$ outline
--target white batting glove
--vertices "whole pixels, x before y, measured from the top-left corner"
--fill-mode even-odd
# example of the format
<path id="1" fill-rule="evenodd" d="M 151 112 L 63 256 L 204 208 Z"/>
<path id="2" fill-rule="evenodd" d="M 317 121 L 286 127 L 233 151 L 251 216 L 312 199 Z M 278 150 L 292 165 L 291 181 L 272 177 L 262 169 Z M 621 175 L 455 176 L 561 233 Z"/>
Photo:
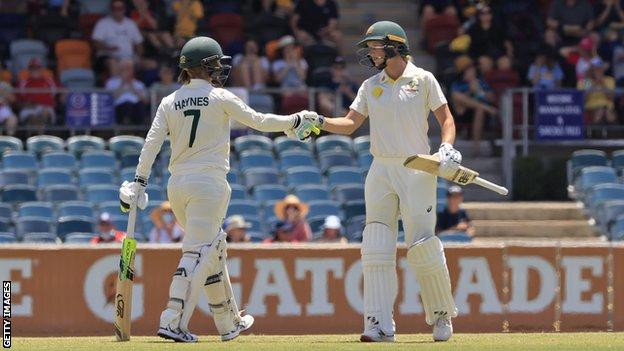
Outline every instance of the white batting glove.
<path id="1" fill-rule="evenodd" d="M 440 161 L 439 170 L 439 174 L 444 177 L 450 177 L 454 175 L 458 170 L 462 160 L 462 155 L 458 150 L 454 149 L 452 145 L 448 143 L 442 143 L 439 148 L 438 153 Z"/>
<path id="2" fill-rule="evenodd" d="M 122 212 L 128 212 L 130 209 L 132 203 L 136 202 L 137 207 L 143 210 L 147 207 L 148 201 L 148 195 L 145 191 L 145 187 L 147 186 L 147 181 L 143 178 L 137 176 L 133 182 L 124 181 L 122 185 L 119 190 L 120 203 Z M 142 194 L 137 198 L 137 194 Z"/>
<path id="3" fill-rule="evenodd" d="M 300 112 L 295 114 L 295 121 L 293 127 L 285 132 L 287 136 L 296 138 L 297 139 L 303 141 L 309 138 L 312 133 L 318 135 L 322 126 L 324 122 L 324 117 L 319 115 L 316 112 L 304 110 Z"/>

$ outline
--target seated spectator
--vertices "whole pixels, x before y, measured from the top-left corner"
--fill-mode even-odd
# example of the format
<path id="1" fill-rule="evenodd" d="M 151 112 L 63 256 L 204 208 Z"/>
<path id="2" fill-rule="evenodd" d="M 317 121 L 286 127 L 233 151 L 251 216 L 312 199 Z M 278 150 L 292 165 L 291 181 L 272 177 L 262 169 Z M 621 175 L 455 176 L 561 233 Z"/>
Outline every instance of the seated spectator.
<path id="1" fill-rule="evenodd" d="M 600 32 L 604 31 L 608 29 L 613 25 L 621 27 L 624 22 L 624 11 L 620 0 L 603 0 L 598 4 L 594 4 L 594 12 L 595 22 L 594 26 L 595 30 Z"/>
<path id="2" fill-rule="evenodd" d="M 253 10 L 254 14 L 250 24 L 251 31 L 260 44 L 263 48 L 269 41 L 276 40 L 286 35 L 291 35 L 290 21 L 294 8 L 294 4 L 292 0 L 259 0 Z"/>
<path id="3" fill-rule="evenodd" d="M 44 76 L 44 68 L 40 59 L 35 57 L 30 60 L 28 67 L 28 73 L 26 78 L 20 82 L 19 86 L 20 90 L 37 89 L 46 89 L 51 91 L 34 93 L 21 92 L 20 102 L 23 106 L 19 116 L 22 123 L 27 123 L 30 125 L 38 125 L 43 129 L 43 125 L 55 123 L 56 115 L 55 110 L 56 102 L 55 95 L 57 86 L 54 80 Z"/>
<path id="4" fill-rule="evenodd" d="M 127 59 L 121 61 L 118 68 L 119 74 L 112 77 L 105 83 L 105 88 L 113 92 L 115 100 L 115 110 L 117 123 L 122 124 L 133 124 L 137 125 L 143 123 L 146 115 L 146 105 L 148 102 L 148 95 L 145 85 L 134 77 L 134 64 L 132 60 Z"/>
<path id="5" fill-rule="evenodd" d="M 614 108 L 614 98 L 615 80 L 611 77 L 605 75 L 606 66 L 601 59 L 596 58 L 591 61 L 590 70 L 583 80 L 578 82 L 577 89 L 586 90 L 585 99 L 585 108 L 587 112 L 591 114 L 591 123 L 596 124 L 613 124 L 617 123 L 617 119 Z"/>
<path id="6" fill-rule="evenodd" d="M 307 74 L 308 65 L 304 58 L 300 58 L 295 46 L 295 39 L 291 36 L 285 36 L 280 39 L 278 46 L 280 53 L 280 58 L 273 62 L 272 69 L 275 79 L 278 85 L 283 88 L 301 88 L 305 87 L 305 81 Z"/>
<path id="7" fill-rule="evenodd" d="M 298 41 L 305 46 L 311 45 L 318 41 L 324 42 L 325 44 L 332 43 L 341 53 L 342 41 L 342 34 L 338 28 L 338 20 L 339 16 L 337 3 L 333 0 L 299 0 L 295 8 L 295 14 L 292 20 L 292 28 Z"/>
<path id="8" fill-rule="evenodd" d="M 474 142 L 474 152 L 478 154 L 480 152 L 479 147 L 485 122 L 487 116 L 494 116 L 498 114 L 498 110 L 494 107 L 495 97 L 488 84 L 482 79 L 478 77 L 475 66 L 469 66 L 462 72 L 462 79 L 454 82 L 451 86 L 451 98 L 458 122 L 462 123 L 472 123 L 472 138 Z"/>
<path id="9" fill-rule="evenodd" d="M 236 55 L 232 60 L 232 64 L 234 71 L 234 85 L 237 86 L 244 87 L 250 90 L 256 90 L 265 88 L 269 76 L 270 64 L 267 58 L 264 56 L 259 55 L 259 48 L 257 42 L 252 39 L 248 39 L 245 44 L 244 53 Z"/>
<path id="10" fill-rule="evenodd" d="M 0 60 L 0 82 L 7 82 L 5 83 L 11 84 L 13 80 L 13 77 L 11 71 L 7 69 L 3 62 L 3 60 Z"/>
<path id="11" fill-rule="evenodd" d="M 149 242 L 156 243 L 173 243 L 182 241 L 184 234 L 184 230 L 178 222 L 174 214 L 168 201 L 164 201 L 161 206 L 152 210 L 150 217 L 154 224 L 153 228 L 149 234 Z"/>
<path id="12" fill-rule="evenodd" d="M 267 238 L 263 240 L 263 243 L 297 243 L 298 241 L 295 234 L 293 225 L 290 223 L 281 221 L 276 223 L 275 227 L 272 233 L 272 237 Z"/>
<path id="13" fill-rule="evenodd" d="M 587 37 L 581 40 L 578 46 L 578 57 L 573 53 L 569 54 L 569 58 L 573 63 L 576 57 L 575 69 L 577 82 L 583 80 L 588 70 L 590 69 L 592 60 L 598 57 L 596 51 L 596 47 L 594 42 L 591 38 Z"/>
<path id="14" fill-rule="evenodd" d="M 135 8 L 131 13 L 131 17 L 153 48 L 157 50 L 158 54 L 171 57 L 172 54 L 175 54 L 175 46 L 173 37 L 169 32 L 160 28 L 159 24 L 151 10 L 149 8 L 148 0 L 133 0 L 133 4 Z"/>
<path id="15" fill-rule="evenodd" d="M 291 194 L 286 196 L 282 201 L 276 203 L 274 207 L 274 212 L 278 219 L 285 222 L 293 227 L 292 229 L 294 238 L 297 241 L 308 241 L 312 240 L 312 231 L 306 219 L 306 216 L 309 210 L 309 206 L 306 204 L 301 202 L 297 196 Z"/>
<path id="16" fill-rule="evenodd" d="M 492 71 L 493 71 L 494 67 L 494 61 L 491 56 L 483 55 L 477 58 L 477 62 L 479 74 L 483 76 L 485 76 Z"/>
<path id="17" fill-rule="evenodd" d="M 515 87 L 519 86 L 520 80 L 518 73 L 514 70 L 512 61 L 510 57 L 506 55 L 502 55 L 496 61 L 496 68 L 492 70 L 486 75 L 484 77 L 485 80 L 495 92 L 495 95 L 502 94 L 504 89 Z"/>
<path id="18" fill-rule="evenodd" d="M 175 0 L 173 3 L 173 9 L 176 15 L 176 22 L 174 32 L 176 43 L 178 47 L 182 47 L 186 41 L 196 35 L 197 25 L 198 20 L 204 17 L 204 11 L 201 0 Z"/>
<path id="19" fill-rule="evenodd" d="M 3 130 L 5 135 L 14 136 L 17 126 L 18 120 L 11 106 L 15 101 L 15 96 L 13 92 L 13 87 L 9 84 L 3 81 L 0 81 L 0 122 L 3 126 L 2 130 Z"/>
<path id="20" fill-rule="evenodd" d="M 247 229 L 251 228 L 251 224 L 245 221 L 244 217 L 240 215 L 232 215 L 225 220 L 225 231 L 227 235 L 226 242 L 249 242 L 250 238 L 247 233 Z"/>
<path id="21" fill-rule="evenodd" d="M 465 210 L 460 207 L 463 202 L 463 193 L 461 187 L 454 185 L 447 190 L 447 207 L 437 215 L 436 234 L 439 235 L 452 232 L 464 232 L 470 236 L 474 236 L 474 228 L 471 223 L 471 221 Z"/>
<path id="22" fill-rule="evenodd" d="M 616 48 L 621 45 L 621 40 L 620 40 L 618 32 L 614 30 L 607 30 L 604 34 L 599 43 L 597 50 L 598 55 L 606 62 L 612 62 L 614 53 Z"/>
<path id="23" fill-rule="evenodd" d="M 612 63 L 612 70 L 614 78 L 616 81 L 616 87 L 624 87 L 624 44 L 619 44 L 614 50 L 613 58 Z"/>
<path id="24" fill-rule="evenodd" d="M 555 0 L 551 5 L 546 23 L 549 28 L 557 30 L 561 36 L 565 45 L 571 45 L 575 43 L 593 29 L 594 23 L 593 9 L 587 0 Z"/>
<path id="25" fill-rule="evenodd" d="M 467 33 L 471 38 L 471 42 L 469 52 L 471 57 L 476 58 L 480 56 L 485 55 L 495 58 L 505 54 L 509 55 L 513 55 L 513 48 L 510 42 L 505 37 L 504 30 L 493 23 L 491 9 L 487 6 L 480 6 L 478 13 L 478 21 L 469 29 Z"/>
<path id="26" fill-rule="evenodd" d="M 95 236 L 91 240 L 91 244 L 107 243 L 118 242 L 122 242 L 126 235 L 126 233 L 122 231 L 116 230 L 112 222 L 110 214 L 108 212 L 104 212 L 100 214 L 98 225 L 98 230 Z"/>
<path id="27" fill-rule="evenodd" d="M 180 88 L 181 84 L 175 81 L 174 72 L 173 68 L 167 65 L 163 64 L 160 68 L 159 72 L 159 76 L 160 80 L 151 85 L 150 90 L 154 91 L 156 97 L 156 101 L 159 102 L 165 97 L 173 92 L 179 88 Z"/>
<path id="28" fill-rule="evenodd" d="M 457 10 L 454 5 L 452 0 L 424 0 L 420 1 L 420 5 L 419 9 L 420 15 L 420 27 L 424 38 L 425 34 L 425 23 L 432 18 L 439 15 L 443 15 L 448 16 L 457 17 Z"/>
<path id="29" fill-rule="evenodd" d="M 322 236 L 316 240 L 317 242 L 328 243 L 347 243 L 348 241 L 343 235 L 343 228 L 339 217 L 333 215 L 331 216 L 327 216 L 324 223 L 322 227 Z"/>
<path id="30" fill-rule="evenodd" d="M 326 116 L 346 114 L 352 101 L 355 99 L 358 88 L 357 84 L 350 78 L 346 67 L 346 63 L 342 57 L 337 57 L 332 65 L 330 69 L 330 81 L 319 84 L 319 86 L 332 90 L 329 92 L 320 92 L 318 96 L 320 112 Z M 336 92 L 340 93 L 342 101 L 341 110 L 336 113 L 334 109 L 336 102 Z"/>
<path id="31" fill-rule="evenodd" d="M 554 54 L 550 51 L 544 50 L 537 54 L 536 58 L 529 68 L 527 78 L 531 83 L 534 88 L 538 89 L 549 90 L 559 88 L 563 79 L 563 72 L 560 66 L 555 60 Z"/>

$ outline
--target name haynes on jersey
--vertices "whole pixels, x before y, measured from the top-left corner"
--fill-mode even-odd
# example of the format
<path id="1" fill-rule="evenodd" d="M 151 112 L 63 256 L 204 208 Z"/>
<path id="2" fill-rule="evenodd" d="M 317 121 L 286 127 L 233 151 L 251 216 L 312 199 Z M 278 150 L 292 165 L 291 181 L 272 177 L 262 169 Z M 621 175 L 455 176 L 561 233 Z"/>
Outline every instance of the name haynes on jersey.
<path id="1" fill-rule="evenodd" d="M 179 110 L 183 109 L 187 107 L 195 107 L 208 106 L 210 102 L 209 97 L 203 96 L 205 97 L 189 97 L 175 102 L 174 105 L 175 110 Z"/>

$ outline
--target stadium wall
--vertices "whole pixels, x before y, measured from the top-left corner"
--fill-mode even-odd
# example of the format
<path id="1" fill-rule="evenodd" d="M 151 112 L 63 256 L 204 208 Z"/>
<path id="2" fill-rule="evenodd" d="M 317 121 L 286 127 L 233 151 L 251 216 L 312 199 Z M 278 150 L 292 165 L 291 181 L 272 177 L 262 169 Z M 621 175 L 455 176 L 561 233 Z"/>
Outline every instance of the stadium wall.
<path id="1" fill-rule="evenodd" d="M 449 245 L 446 250 L 459 316 L 454 323 L 457 332 L 624 330 L 624 245 L 604 243 L 590 246 L 524 245 Z M 228 255 L 230 273 L 239 305 L 257 318 L 252 332 L 259 334 L 299 334 L 358 333 L 362 327 L 361 265 L 358 246 L 305 245 L 287 246 L 231 245 Z M 113 301 L 120 246 L 40 246 L 10 245 L 0 247 L 0 278 L 13 281 L 13 329 L 16 336 L 50 336 L 113 335 Z M 153 335 L 157 329 L 159 315 L 166 303 L 169 284 L 181 253 L 179 246 L 145 244 L 139 246 L 136 261 L 132 333 L 136 335 Z M 400 248 L 398 257 L 399 293 L 395 307 L 398 333 L 429 332 L 430 328 L 425 324 L 416 281 L 408 271 L 404 248 Z M 191 324 L 193 332 L 201 334 L 215 333 L 203 295 Z"/>

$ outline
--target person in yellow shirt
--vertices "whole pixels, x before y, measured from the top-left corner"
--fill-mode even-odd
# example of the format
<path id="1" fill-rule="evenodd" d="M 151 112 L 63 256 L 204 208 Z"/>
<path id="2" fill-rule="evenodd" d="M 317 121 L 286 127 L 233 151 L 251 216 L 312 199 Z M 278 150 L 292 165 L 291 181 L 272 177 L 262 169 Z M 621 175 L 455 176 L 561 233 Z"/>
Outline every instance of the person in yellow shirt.
<path id="1" fill-rule="evenodd" d="M 176 0 L 173 4 L 173 9 L 176 14 L 176 23 L 174 33 L 178 47 L 181 47 L 189 38 L 194 37 L 197 29 L 197 23 L 199 19 L 203 18 L 204 12 L 201 1 L 197 0 Z"/>
<path id="2" fill-rule="evenodd" d="M 615 81 L 613 77 L 605 75 L 606 64 L 599 58 L 593 58 L 590 63 L 590 69 L 584 80 L 579 81 L 577 85 L 578 89 L 587 91 L 585 95 L 585 108 L 591 115 L 591 123 L 596 124 L 615 124 L 617 121 L 614 108 L 614 102 L 613 89 L 615 89 Z"/>

